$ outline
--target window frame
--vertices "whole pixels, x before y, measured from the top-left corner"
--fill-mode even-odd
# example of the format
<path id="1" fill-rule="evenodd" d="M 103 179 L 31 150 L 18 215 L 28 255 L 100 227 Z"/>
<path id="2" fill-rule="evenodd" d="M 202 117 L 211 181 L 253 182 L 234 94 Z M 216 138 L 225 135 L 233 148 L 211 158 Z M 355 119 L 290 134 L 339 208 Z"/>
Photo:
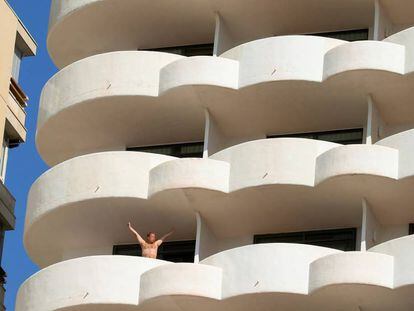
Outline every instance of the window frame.
<path id="1" fill-rule="evenodd" d="M 321 32 L 306 34 L 306 35 L 323 37 L 347 41 L 349 42 L 362 41 L 369 40 L 369 28 L 361 28 L 359 29 L 355 29 L 341 30 L 335 31 Z M 345 38 L 338 38 L 338 36 L 344 36 L 351 35 L 354 34 L 361 34 L 361 39 L 349 40 Z M 362 39 L 362 34 L 364 34 L 364 36 Z"/>
<path id="2" fill-rule="evenodd" d="M 203 140 L 198 142 L 192 142 L 180 143 L 160 145 L 146 146 L 132 147 L 128 147 L 127 146 L 126 151 L 133 152 L 140 152 L 158 154 L 176 157 L 179 158 L 201 158 L 203 157 L 204 149 L 204 144 Z M 179 152 L 179 148 L 180 149 L 187 147 L 191 147 L 193 146 L 202 146 L 202 151 L 197 153 L 195 152 L 187 154 L 189 155 L 183 155 L 185 154 Z M 173 152 L 171 154 L 152 152 L 157 149 L 161 149 L 163 148 L 172 148 Z"/>
<path id="3" fill-rule="evenodd" d="M 311 139 L 316 140 L 336 143 L 345 145 L 356 144 L 363 144 L 364 142 L 364 129 L 362 128 L 352 128 L 350 129 L 344 129 L 324 131 L 312 132 L 295 133 L 287 134 L 276 134 L 268 135 L 267 137 L 268 139 L 279 138 L 296 138 Z M 327 135 L 353 133 L 353 132 L 357 132 L 361 134 L 361 140 L 355 141 L 357 140 L 349 140 L 341 142 L 337 142 L 319 139 L 318 136 Z M 310 136 L 308 137 L 305 136 Z"/>
<path id="4" fill-rule="evenodd" d="M 171 46 L 159 48 L 149 49 L 143 49 L 143 51 L 151 51 L 168 53 L 185 56 L 189 57 L 198 56 L 213 56 L 214 54 L 214 43 L 208 43 L 204 44 L 185 45 L 181 46 Z M 207 51 L 208 49 L 209 53 L 205 53 L 201 52 L 197 53 L 197 51 Z"/>
<path id="5" fill-rule="evenodd" d="M 342 234 L 351 234 L 353 238 L 349 240 L 351 244 L 349 246 L 345 251 L 356 251 L 357 247 L 357 228 L 342 228 L 340 229 L 334 229 L 320 230 L 306 231 L 285 233 L 263 234 L 254 236 L 254 244 L 282 243 L 293 244 L 300 244 L 318 246 L 316 242 L 326 242 L 345 241 L 342 239 L 331 239 L 333 240 L 327 239 L 326 240 L 319 238 L 318 240 L 315 236 Z M 276 239 L 281 239 L 282 241 L 278 242 L 266 242 L 265 239 Z M 292 241 L 292 237 L 295 240 L 295 237 L 299 239 L 296 241 Z M 308 238 L 314 236 L 313 240 Z M 286 238 L 286 243 L 282 240 Z M 326 247 L 325 245 L 320 247 Z M 287 240 L 290 239 L 290 241 Z"/>

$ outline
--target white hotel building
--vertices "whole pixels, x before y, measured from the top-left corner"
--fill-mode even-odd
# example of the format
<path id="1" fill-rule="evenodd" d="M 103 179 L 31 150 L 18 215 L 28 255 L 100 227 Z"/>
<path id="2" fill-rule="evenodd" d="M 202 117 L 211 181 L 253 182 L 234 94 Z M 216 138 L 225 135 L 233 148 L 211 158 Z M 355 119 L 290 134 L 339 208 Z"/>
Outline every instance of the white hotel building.
<path id="1" fill-rule="evenodd" d="M 414 0 L 52 0 L 48 50 L 60 71 L 45 85 L 40 104 L 37 137 L 38 152 L 51 168 L 35 182 L 29 194 L 24 242 L 28 255 L 42 269 L 21 286 L 17 299 L 16 311 L 131 311 L 414 311 L 414 235 L 414 169 Z M 139 257 L 139 248 L 127 228 L 128 220 L 144 235 L 150 230 L 162 234 L 175 226 L 177 234 L 160 250 L 158 261 Z"/>

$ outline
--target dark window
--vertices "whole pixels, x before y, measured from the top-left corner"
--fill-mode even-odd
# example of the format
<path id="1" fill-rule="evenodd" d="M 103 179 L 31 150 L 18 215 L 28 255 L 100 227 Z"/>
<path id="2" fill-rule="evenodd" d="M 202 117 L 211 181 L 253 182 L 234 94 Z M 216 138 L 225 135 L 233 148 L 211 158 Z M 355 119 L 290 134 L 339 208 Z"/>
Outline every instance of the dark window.
<path id="1" fill-rule="evenodd" d="M 131 147 L 127 148 L 127 151 L 143 152 L 159 154 L 172 156 L 180 158 L 203 158 L 204 142 L 198 142 L 196 143 L 189 143 L 166 145 L 153 146 L 139 147 Z"/>
<path id="2" fill-rule="evenodd" d="M 301 138 L 312 139 L 330 142 L 346 145 L 353 144 L 363 144 L 363 129 L 350 129 L 348 130 L 340 130 L 323 132 L 307 133 L 302 133 L 279 135 L 273 135 L 267 137 L 269 138 Z"/>
<path id="3" fill-rule="evenodd" d="M 409 224 L 409 235 L 414 235 L 414 224 Z"/>
<path id="4" fill-rule="evenodd" d="M 265 235 L 256 235 L 254 238 L 254 244 L 273 243 L 287 243 L 306 244 L 336 249 L 344 251 L 356 251 L 356 229 L 352 228 L 353 229 L 339 229 L 331 230 L 315 231 L 292 233 L 271 234 Z"/>
<path id="5" fill-rule="evenodd" d="M 369 36 L 369 30 L 367 29 L 358 29 L 356 30 L 349 30 L 345 31 L 329 32 L 312 34 L 310 35 L 338 39 L 352 42 L 355 41 L 368 40 Z"/>
<path id="6" fill-rule="evenodd" d="M 157 259 L 169 261 L 179 263 L 179 262 L 192 263 L 194 262 L 195 250 L 195 241 L 181 241 L 179 242 L 167 242 L 162 244 L 158 251 L 158 255 Z M 117 245 L 113 247 L 113 255 L 137 256 L 141 256 L 141 247 L 137 243 L 132 245 Z"/>
<path id="7" fill-rule="evenodd" d="M 212 44 L 203 44 L 199 45 L 191 45 L 185 46 L 169 47 L 153 49 L 148 49 L 151 51 L 155 51 L 169 53 L 176 54 L 189 57 L 194 56 L 211 56 L 213 55 L 214 45 Z"/>

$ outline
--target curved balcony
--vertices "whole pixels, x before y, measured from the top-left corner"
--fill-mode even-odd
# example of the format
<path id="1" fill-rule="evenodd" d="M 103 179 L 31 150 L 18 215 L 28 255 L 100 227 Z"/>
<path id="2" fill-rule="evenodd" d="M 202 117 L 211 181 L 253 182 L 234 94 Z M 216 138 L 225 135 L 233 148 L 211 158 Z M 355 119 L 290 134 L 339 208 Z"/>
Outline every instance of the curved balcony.
<path id="1" fill-rule="evenodd" d="M 263 0 L 252 2 L 243 2 L 236 0 L 224 0 L 176 1 L 160 0 L 156 3 L 140 0 L 124 0 L 121 6 L 116 0 L 53 0 L 52 4 L 48 42 L 49 53 L 57 66 L 61 68 L 83 58 L 102 53 L 123 50 L 131 50 L 155 48 L 159 47 L 209 43 L 214 41 L 215 23 L 215 13 L 218 12 L 230 34 L 229 47 L 253 40 L 274 35 L 329 32 L 341 29 L 353 29 L 370 28 L 374 23 L 374 0 L 347 1 L 335 0 L 328 1 L 324 0 Z M 411 0 L 382 0 L 382 4 L 389 16 L 392 23 L 400 28 L 414 23 L 413 6 Z"/>
<path id="2" fill-rule="evenodd" d="M 349 43 L 339 40 L 306 36 L 274 37 L 255 41 L 238 46 L 219 57 L 194 57 L 190 58 L 155 52 L 116 52 L 89 57 L 67 67 L 52 78 L 45 87 L 41 98 L 37 139 L 37 146 L 40 154 L 50 166 L 73 157 L 89 153 L 111 150 L 124 150 L 126 146 L 139 146 L 163 144 L 180 141 L 201 141 L 204 136 L 204 108 L 208 109 L 217 122 L 224 136 L 234 138 L 239 142 L 249 137 L 260 138 L 270 134 L 319 131 L 323 129 L 365 127 L 368 95 L 375 99 L 375 104 L 387 125 L 393 128 L 405 128 L 414 122 L 414 109 L 410 99 L 414 94 L 411 86 L 414 78 L 409 63 L 414 62 L 411 52 L 413 27 L 402 34 L 388 38 L 388 42 L 359 42 Z"/>
<path id="3" fill-rule="evenodd" d="M 68 0 L 58 0 L 52 2 L 49 32 L 47 43 L 49 52 L 56 65 L 61 68 L 76 61 L 92 55 L 108 52 L 123 50 L 133 50 L 166 46 L 176 46 L 181 44 L 202 43 L 209 43 L 213 41 L 215 23 L 214 14 L 210 7 L 209 1 L 175 1 L 161 0 L 156 4 L 146 1 L 124 0 L 121 5 L 115 0 L 82 0 L 78 1 Z"/>
<path id="4" fill-rule="evenodd" d="M 116 256 L 96 256 L 92 257 L 86 257 L 59 263 L 42 270 L 27 280 L 20 288 L 17 297 L 15 311 L 65 310 L 134 310 L 139 300 L 140 278 L 143 273 L 158 266 L 168 264 L 166 262 L 138 257 Z"/>
<path id="5" fill-rule="evenodd" d="M 117 256 L 86 257 L 67 261 L 51 266 L 34 275 L 22 285 L 17 298 L 16 311 L 36 310 L 95 310 L 101 308 L 105 310 L 175 310 L 176 307 L 183 311 L 197 310 L 263 310 L 277 307 L 286 310 L 345 310 L 374 308 L 379 311 L 393 310 L 408 311 L 413 307 L 412 294 L 414 279 L 410 273 L 405 278 L 403 287 L 398 281 L 399 269 L 406 268 L 401 266 L 399 260 L 405 257 L 405 263 L 412 262 L 412 252 L 407 251 L 406 245 L 395 240 L 389 242 L 394 246 L 385 253 L 377 252 L 356 252 L 346 253 L 331 249 L 307 245 L 291 244 L 271 244 L 253 245 L 229 250 L 212 256 L 197 264 L 172 264 L 165 262 L 140 258 Z"/>
<path id="6" fill-rule="evenodd" d="M 389 138 L 396 143 L 391 147 L 372 145 L 345 146 L 321 141 L 289 138 L 258 140 L 228 148 L 207 159 L 182 159 L 145 153 L 123 152 L 110 152 L 87 155 L 64 162 L 48 171 L 35 182 L 29 194 L 25 232 L 25 246 L 32 259 L 42 267 L 65 259 L 94 254 L 110 254 L 114 244 L 133 241 L 126 227 L 126 222 L 131 221 L 144 232 L 148 231 L 165 232 L 171 227 L 177 228 L 176 240 L 194 239 L 197 211 L 208 221 L 210 229 L 220 239 L 274 232 L 306 231 L 315 228 L 359 227 L 361 223 L 362 199 L 368 200 L 379 222 L 385 225 L 402 225 L 414 218 L 414 213 L 410 203 L 414 200 L 413 187 L 414 178 L 403 169 L 409 162 L 399 164 L 402 159 L 407 161 L 413 153 L 411 145 L 412 139 L 403 139 L 397 143 L 399 136 L 408 138 L 413 135 L 414 130 Z"/>
<path id="7" fill-rule="evenodd" d="M 358 175 L 373 176 L 374 178 L 381 177 L 392 179 L 398 179 L 398 167 L 399 161 L 398 157 L 399 153 L 398 149 L 379 146 L 351 145 L 339 148 L 331 149 L 318 157 L 316 165 L 316 183 L 319 184 L 335 178 L 343 176 Z"/>
<path id="8" fill-rule="evenodd" d="M 194 289 L 199 287 L 198 282 L 204 268 L 197 269 L 192 266 L 175 267 L 167 265 L 147 271 L 141 280 L 151 280 L 151 296 L 143 289 L 149 284 L 142 281 L 140 298 L 142 310 L 168 310 L 171 303 L 179 305 L 182 310 L 190 310 L 195 307 L 218 310 L 258 310 L 279 308 L 285 310 L 346 310 L 372 308 L 383 311 L 391 309 L 407 311 L 413 307 L 412 294 L 414 279 L 411 275 L 407 278 L 407 282 L 404 287 L 394 282 L 395 276 L 399 268 L 394 261 L 402 251 L 407 261 L 412 262 L 412 254 L 404 250 L 406 245 L 400 245 L 387 254 L 382 254 L 371 252 L 355 252 L 345 253 L 335 250 L 313 246 L 293 244 L 266 244 L 262 245 L 254 245 L 233 249 L 214 255 L 201 262 L 201 266 L 205 265 L 220 268 L 222 272 L 222 286 L 216 286 L 218 276 L 213 274 L 203 282 L 204 292 L 198 291 L 194 294 Z M 221 295 L 213 294 L 207 288 L 221 288 Z M 181 285 L 175 290 L 162 284 L 174 284 Z M 195 279 L 179 277 L 189 273 L 193 274 Z M 181 289 L 184 285 L 190 294 L 183 295 Z"/>
<path id="9" fill-rule="evenodd" d="M 412 281 L 414 278 L 414 265 L 412 260 L 410 260 L 413 253 L 413 248 L 414 236 L 407 236 L 405 237 L 385 242 L 370 249 L 369 251 L 382 254 L 390 255 L 394 257 L 394 282 L 395 286 L 402 287 L 407 287 L 412 286 Z"/>
<path id="10" fill-rule="evenodd" d="M 222 295 L 222 284 L 223 280 L 222 275 L 223 270 L 219 267 L 211 265 L 189 264 L 172 264 L 163 266 L 158 269 L 152 269 L 143 274 L 141 278 L 141 284 L 140 301 L 143 305 L 150 300 L 155 300 L 161 296 L 189 296 L 215 300 L 221 299 Z"/>
<path id="11" fill-rule="evenodd" d="M 76 63 L 57 74 L 47 83 L 42 94 L 37 133 L 37 148 L 47 163 L 54 164 L 81 154 L 112 150 L 125 150 L 126 145 L 142 145 L 151 144 L 155 141 L 166 142 L 173 140 L 177 134 L 189 141 L 194 141 L 203 136 L 204 113 L 195 108 L 191 100 L 182 98 L 180 103 L 175 99 L 158 100 L 159 72 L 163 66 L 182 57 L 170 54 L 142 52 L 124 52 L 102 55 Z M 175 106 L 175 114 L 169 107 Z M 170 136 L 164 128 L 170 128 Z"/>
<path id="12" fill-rule="evenodd" d="M 397 149 L 399 150 L 399 178 L 401 179 L 412 176 L 414 173 L 414 168 L 411 161 L 411 158 L 414 151 L 414 147 L 412 143 L 414 140 L 414 130 L 409 130 L 389 137 L 385 139 L 378 141 L 375 145 L 382 146 Z"/>
<path id="13" fill-rule="evenodd" d="M 140 154 L 125 152 L 110 152 L 79 157 L 63 163 L 53 168 L 41 176 L 33 185 L 29 194 L 25 228 L 25 246 L 32 259 L 39 265 L 43 267 L 66 259 L 89 255 L 111 254 L 113 245 L 118 243 L 135 242 L 126 225 L 130 221 L 144 232 L 154 231 L 159 232 L 166 232 L 172 227 L 176 226 L 181 230 L 176 234 L 177 239 L 192 239 L 195 235 L 196 220 L 194 214 L 186 209 L 184 196 L 178 196 L 170 202 L 161 202 L 157 200 L 148 200 L 149 171 L 159 164 L 175 158 L 151 154 Z"/>

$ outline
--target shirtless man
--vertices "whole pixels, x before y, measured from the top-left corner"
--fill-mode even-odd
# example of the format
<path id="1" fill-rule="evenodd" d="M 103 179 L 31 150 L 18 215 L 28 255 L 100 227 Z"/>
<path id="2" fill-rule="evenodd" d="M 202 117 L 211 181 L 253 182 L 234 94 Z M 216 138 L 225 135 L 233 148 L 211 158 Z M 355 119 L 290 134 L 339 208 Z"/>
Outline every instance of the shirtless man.
<path id="1" fill-rule="evenodd" d="M 172 230 L 168 233 L 159 239 L 157 239 L 156 234 L 150 231 L 147 235 L 147 240 L 144 240 L 139 234 L 132 226 L 130 222 L 129 221 L 128 226 L 130 231 L 134 234 L 138 241 L 141 247 L 142 251 L 142 257 L 156 259 L 158 253 L 158 249 L 164 241 L 174 233 L 174 230 Z"/>

